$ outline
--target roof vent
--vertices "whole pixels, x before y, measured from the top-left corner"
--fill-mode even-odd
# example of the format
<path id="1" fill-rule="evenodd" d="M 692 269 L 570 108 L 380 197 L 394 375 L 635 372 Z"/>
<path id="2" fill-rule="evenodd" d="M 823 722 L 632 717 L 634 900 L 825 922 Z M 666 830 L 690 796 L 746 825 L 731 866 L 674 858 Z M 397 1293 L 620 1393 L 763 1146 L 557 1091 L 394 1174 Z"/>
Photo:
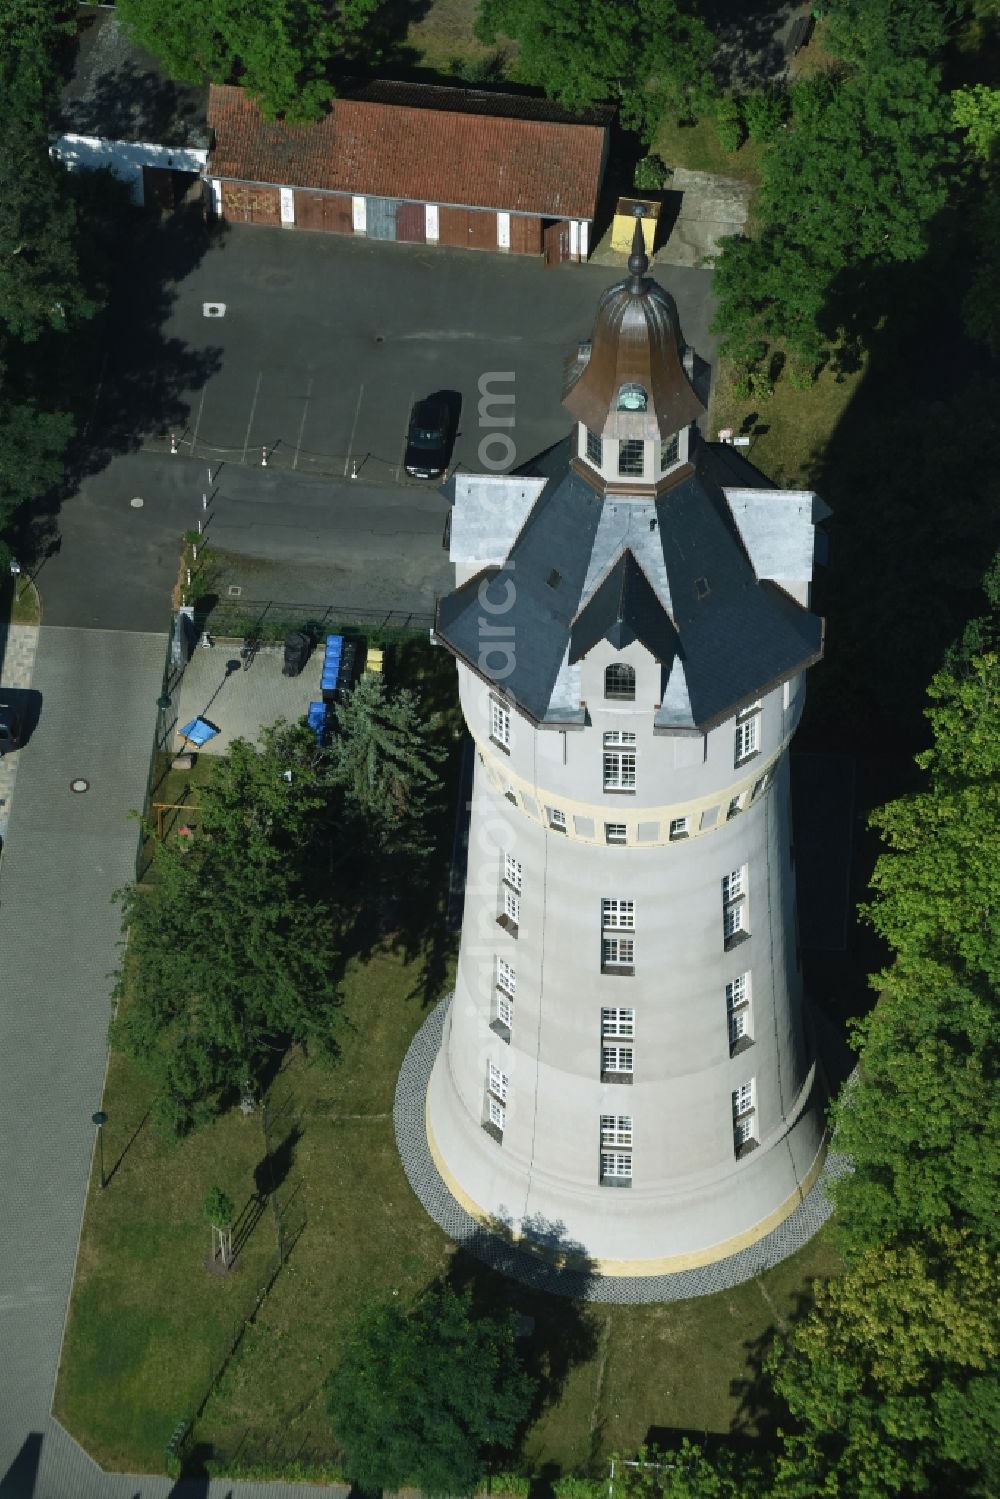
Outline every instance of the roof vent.
<path id="1" fill-rule="evenodd" d="M 700 600 L 706 598 L 710 590 L 708 581 L 706 577 L 700 576 L 695 581 L 695 588 L 697 596 Z"/>
<path id="2" fill-rule="evenodd" d="M 557 588 L 562 580 L 561 574 L 556 570 L 553 569 L 549 574 L 546 581 L 548 586 L 553 589 Z"/>

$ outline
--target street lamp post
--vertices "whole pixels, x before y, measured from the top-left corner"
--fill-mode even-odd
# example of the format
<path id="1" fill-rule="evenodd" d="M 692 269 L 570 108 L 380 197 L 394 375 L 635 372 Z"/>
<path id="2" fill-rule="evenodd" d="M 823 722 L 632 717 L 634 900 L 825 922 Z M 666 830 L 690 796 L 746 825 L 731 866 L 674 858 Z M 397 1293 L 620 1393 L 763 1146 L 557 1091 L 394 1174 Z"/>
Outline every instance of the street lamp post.
<path id="1" fill-rule="evenodd" d="M 109 1118 L 105 1111 L 99 1110 L 92 1115 L 92 1121 L 97 1129 L 97 1139 L 99 1155 L 100 1175 L 100 1186 L 102 1190 L 107 1186 L 104 1164 L 103 1139 L 103 1127 Z"/>

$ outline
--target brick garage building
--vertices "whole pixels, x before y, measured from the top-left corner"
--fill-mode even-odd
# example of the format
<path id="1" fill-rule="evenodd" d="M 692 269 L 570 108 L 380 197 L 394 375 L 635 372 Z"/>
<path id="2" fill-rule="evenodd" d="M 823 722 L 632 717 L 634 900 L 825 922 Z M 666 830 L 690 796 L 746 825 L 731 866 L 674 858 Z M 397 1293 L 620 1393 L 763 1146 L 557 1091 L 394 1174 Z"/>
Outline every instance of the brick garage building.
<path id="1" fill-rule="evenodd" d="M 207 173 L 211 209 L 226 220 L 523 254 L 545 254 L 548 261 L 586 259 L 607 151 L 607 129 L 604 123 L 573 123 L 542 104 L 456 89 L 385 85 L 361 97 L 337 99 L 325 119 L 304 127 L 265 120 L 253 100 L 238 87 L 212 86 L 207 119 L 214 138 Z"/>

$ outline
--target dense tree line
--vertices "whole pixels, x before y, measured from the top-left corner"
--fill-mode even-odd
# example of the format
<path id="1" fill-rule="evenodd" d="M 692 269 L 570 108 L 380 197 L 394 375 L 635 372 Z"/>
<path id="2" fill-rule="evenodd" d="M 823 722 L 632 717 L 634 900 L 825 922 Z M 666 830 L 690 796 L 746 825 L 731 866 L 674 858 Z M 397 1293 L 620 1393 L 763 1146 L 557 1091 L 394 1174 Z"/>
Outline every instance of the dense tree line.
<path id="1" fill-rule="evenodd" d="M 285 117 L 295 122 L 319 118 L 334 91 L 329 75 L 335 63 L 364 57 L 369 66 L 378 47 L 377 17 L 384 0 L 205 0 L 120 0 L 116 8 L 122 20 L 140 42 L 159 57 L 172 77 L 192 82 L 240 83 L 257 99 L 267 117 Z"/>
<path id="2" fill-rule="evenodd" d="M 0 0 L 0 89 L 5 105 L 0 123 L 0 538 L 9 535 L 24 513 L 64 476 L 68 448 L 79 425 L 80 381 L 77 376 L 94 320 L 107 299 L 111 248 L 117 241 L 129 193 L 106 172 L 72 174 L 50 154 L 51 129 L 62 81 L 62 70 L 76 33 L 76 6 L 67 0 Z"/>
<path id="3" fill-rule="evenodd" d="M 992 92 L 958 91 L 974 121 L 964 140 L 956 128 L 955 103 L 946 70 L 958 27 L 969 22 L 969 0 L 844 0 L 831 8 L 820 38 L 836 64 L 790 86 L 786 127 L 775 132 L 764 154 L 754 237 L 728 239 L 716 265 L 717 329 L 723 336 L 723 350 L 749 368 L 777 346 L 791 353 L 800 378 L 807 378 L 831 348 L 856 356 L 890 311 L 885 292 L 885 269 L 921 261 L 933 246 L 948 260 L 942 241 L 954 229 L 945 211 L 963 205 L 984 255 L 996 265 L 984 170 L 973 160 L 989 119 Z M 980 334 L 983 320 L 977 305 L 970 324 Z M 979 203 L 988 217 L 980 224 Z"/>

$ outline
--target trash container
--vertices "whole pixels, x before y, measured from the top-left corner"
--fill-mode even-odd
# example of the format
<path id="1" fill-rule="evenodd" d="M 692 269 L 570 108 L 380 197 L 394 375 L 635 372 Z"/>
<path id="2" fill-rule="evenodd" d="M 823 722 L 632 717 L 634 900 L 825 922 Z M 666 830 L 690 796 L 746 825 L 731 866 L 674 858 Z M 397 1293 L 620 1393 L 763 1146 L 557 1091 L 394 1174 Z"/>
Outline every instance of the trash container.
<path id="1" fill-rule="evenodd" d="M 311 649 L 311 639 L 306 633 L 299 631 L 292 631 L 285 637 L 284 649 L 283 676 L 294 677 L 300 674 L 308 659 Z"/>

